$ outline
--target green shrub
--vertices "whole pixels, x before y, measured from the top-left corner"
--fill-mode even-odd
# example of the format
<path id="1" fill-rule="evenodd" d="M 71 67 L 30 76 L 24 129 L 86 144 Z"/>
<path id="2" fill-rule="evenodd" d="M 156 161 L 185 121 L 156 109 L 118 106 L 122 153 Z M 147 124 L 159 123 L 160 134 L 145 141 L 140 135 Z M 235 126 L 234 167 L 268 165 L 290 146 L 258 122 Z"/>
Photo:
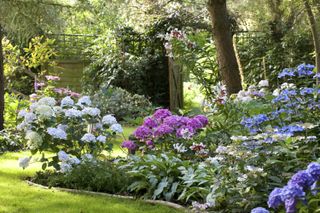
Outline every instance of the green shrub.
<path id="1" fill-rule="evenodd" d="M 100 109 L 102 113 L 112 114 L 120 120 L 125 120 L 131 122 L 136 123 L 141 121 L 140 117 L 145 117 L 153 112 L 154 108 L 149 100 L 145 96 L 136 94 L 132 94 L 125 90 L 117 87 L 112 87 L 102 86 L 100 90 L 93 96 L 93 101 L 96 106 Z M 134 121 L 137 119 L 137 121 L 135 122 Z"/>
<path id="2" fill-rule="evenodd" d="M 127 189 L 129 178 L 125 175 L 124 171 L 117 168 L 117 164 L 107 161 L 87 161 L 83 162 L 75 167 L 69 172 L 65 174 L 50 171 L 38 172 L 37 173 L 33 180 L 37 183 L 47 185 L 51 187 L 60 187 L 76 189 L 81 190 L 87 190 L 92 191 L 109 193 L 116 194 L 122 193 Z"/>

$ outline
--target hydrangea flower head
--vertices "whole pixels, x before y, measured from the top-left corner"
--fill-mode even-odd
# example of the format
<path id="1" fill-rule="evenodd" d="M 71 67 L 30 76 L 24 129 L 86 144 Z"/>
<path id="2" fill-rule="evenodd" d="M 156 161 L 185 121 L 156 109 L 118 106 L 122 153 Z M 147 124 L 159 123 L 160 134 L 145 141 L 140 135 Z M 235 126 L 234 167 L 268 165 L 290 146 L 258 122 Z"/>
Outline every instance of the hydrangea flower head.
<path id="1" fill-rule="evenodd" d="M 182 127 L 181 127 L 177 130 L 176 135 L 179 138 L 187 139 L 191 139 L 191 138 L 195 133 L 194 127 L 193 129 L 191 126 L 184 126 Z"/>
<path id="2" fill-rule="evenodd" d="M 106 136 L 100 135 L 96 138 L 97 140 L 98 141 L 102 143 L 105 143 L 106 141 Z"/>
<path id="3" fill-rule="evenodd" d="M 49 127 L 47 130 L 47 133 L 52 136 L 52 137 L 57 139 L 66 140 L 67 138 L 67 133 L 62 129 Z"/>
<path id="4" fill-rule="evenodd" d="M 313 94 L 315 90 L 312 88 L 302 88 L 300 91 L 300 94 L 303 96 L 312 94 L 311 95 Z"/>
<path id="5" fill-rule="evenodd" d="M 136 149 L 137 146 L 136 145 L 133 141 L 129 140 L 127 140 L 123 142 L 121 146 L 121 147 L 126 148 L 129 150 L 131 150 L 131 151 Z"/>
<path id="6" fill-rule="evenodd" d="M 70 163 L 62 162 L 60 165 L 60 170 L 62 173 L 66 173 L 71 171 L 72 169 L 72 165 L 68 164 Z"/>
<path id="7" fill-rule="evenodd" d="M 56 102 L 54 98 L 50 97 L 44 97 L 42 98 L 38 101 L 39 106 L 40 105 L 45 105 L 50 106 L 52 107 L 56 105 Z"/>
<path id="8" fill-rule="evenodd" d="M 268 213 L 270 212 L 266 209 L 261 207 L 258 207 L 253 209 L 252 208 L 251 213 Z"/>
<path id="9" fill-rule="evenodd" d="M 297 73 L 299 77 L 306 76 L 310 76 L 314 74 L 313 71 L 315 67 L 314 65 L 306 64 L 302 64 L 298 66 L 296 72 L 297 70 Z"/>
<path id="10" fill-rule="evenodd" d="M 91 107 L 86 107 L 82 110 L 82 114 L 84 115 L 88 115 L 93 117 L 101 115 L 100 114 L 100 109 Z"/>
<path id="11" fill-rule="evenodd" d="M 74 101 L 73 100 L 70 96 L 68 96 L 64 97 L 61 101 L 61 107 L 69 106 L 73 106 L 74 105 Z"/>
<path id="12" fill-rule="evenodd" d="M 153 135 L 156 137 L 161 137 L 167 134 L 169 134 L 173 133 L 174 129 L 168 125 L 166 124 L 162 124 L 156 128 Z"/>
<path id="13" fill-rule="evenodd" d="M 149 117 L 147 117 L 144 121 L 143 125 L 150 128 L 154 128 L 158 126 L 158 124 L 153 118 Z"/>
<path id="14" fill-rule="evenodd" d="M 47 105 L 40 105 L 36 106 L 34 110 L 35 110 L 35 112 L 39 117 L 40 118 L 44 119 L 48 119 L 56 116 L 55 115 L 55 114 L 52 108 L 53 107 L 51 107 Z"/>
<path id="15" fill-rule="evenodd" d="M 116 119 L 113 115 L 109 114 L 110 115 L 105 115 L 102 119 L 102 123 L 106 125 L 108 125 L 117 124 L 117 120 Z"/>
<path id="16" fill-rule="evenodd" d="M 320 178 L 320 164 L 315 162 L 313 162 L 309 164 L 306 171 L 314 178 L 312 179 L 319 180 Z"/>
<path id="17" fill-rule="evenodd" d="M 189 126 L 196 130 L 197 129 L 199 129 L 203 127 L 203 126 L 202 122 L 198 119 L 194 118 L 192 118 L 187 122 L 187 126 Z"/>
<path id="18" fill-rule="evenodd" d="M 41 135 L 34 131 L 28 131 L 26 134 L 25 139 L 28 140 L 28 145 L 31 149 L 35 149 L 41 146 L 43 142 L 43 140 L 41 136 Z"/>
<path id="19" fill-rule="evenodd" d="M 31 159 L 30 157 L 26 157 L 22 158 L 19 158 L 19 167 L 22 167 L 24 169 L 28 167 Z"/>
<path id="20" fill-rule="evenodd" d="M 96 142 L 96 138 L 93 134 L 89 133 L 86 133 L 81 139 L 81 141 L 86 142 L 90 142 L 88 143 L 92 142 Z"/>
<path id="21" fill-rule="evenodd" d="M 269 208 L 273 208 L 275 209 L 279 207 L 282 203 L 282 199 L 281 196 L 282 192 L 282 188 L 274 188 L 274 189 L 270 194 L 268 200 L 268 204 Z"/>
<path id="22" fill-rule="evenodd" d="M 208 125 L 209 121 L 207 117 L 204 115 L 197 115 L 193 118 L 198 120 L 202 123 L 202 127 L 206 127 L 204 126 Z"/>
<path id="23" fill-rule="evenodd" d="M 172 113 L 167 109 L 158 109 L 158 111 L 157 109 L 153 115 L 154 118 L 158 120 L 161 120 L 167 117 L 172 115 Z"/>
<path id="24" fill-rule="evenodd" d="M 297 185 L 288 185 L 284 187 L 283 187 L 282 191 L 281 196 L 282 201 L 285 201 L 289 199 L 296 198 L 300 198 L 305 196 L 305 193 L 302 188 Z"/>
<path id="25" fill-rule="evenodd" d="M 295 73 L 293 69 L 285 68 L 287 69 L 285 69 L 281 72 L 278 74 L 278 78 L 283 78 L 289 76 L 287 77 L 291 77 L 295 76 Z"/>
<path id="26" fill-rule="evenodd" d="M 151 137 L 152 136 L 152 132 L 151 129 L 143 125 L 143 126 L 138 127 L 134 132 L 134 136 L 139 139 L 144 140 Z"/>
<path id="27" fill-rule="evenodd" d="M 286 213 L 295 213 L 296 211 L 297 200 L 295 198 L 292 198 L 285 200 L 285 205 Z"/>
<path id="28" fill-rule="evenodd" d="M 269 81 L 267 80 L 261 80 L 258 84 L 259 87 L 268 87 L 269 85 Z"/>
<path id="29" fill-rule="evenodd" d="M 296 185 L 301 187 L 302 188 L 306 189 L 310 187 L 314 182 L 315 181 L 309 173 L 305 170 L 300 170 L 302 171 L 299 171 L 291 177 L 290 182 L 289 180 L 288 185 Z"/>
<path id="30" fill-rule="evenodd" d="M 63 162 L 67 162 L 69 160 L 69 156 L 65 151 L 61 150 L 58 152 L 58 159 Z"/>
<path id="31" fill-rule="evenodd" d="M 65 116 L 71 118 L 75 118 L 80 117 L 82 116 L 82 112 L 80 110 L 74 109 L 69 109 L 65 110 Z"/>
<path id="32" fill-rule="evenodd" d="M 119 124 L 113 124 L 110 126 L 110 130 L 116 133 L 123 133 L 123 129 L 121 125 Z"/>
<path id="33" fill-rule="evenodd" d="M 91 103 L 91 100 L 89 96 L 83 96 L 78 100 L 77 104 L 81 106 L 86 105 L 87 106 L 91 105 L 92 101 Z"/>
<path id="34" fill-rule="evenodd" d="M 82 154 L 81 159 L 84 161 L 89 161 L 89 162 L 93 160 L 93 155 L 88 153 L 87 153 L 83 155 Z"/>

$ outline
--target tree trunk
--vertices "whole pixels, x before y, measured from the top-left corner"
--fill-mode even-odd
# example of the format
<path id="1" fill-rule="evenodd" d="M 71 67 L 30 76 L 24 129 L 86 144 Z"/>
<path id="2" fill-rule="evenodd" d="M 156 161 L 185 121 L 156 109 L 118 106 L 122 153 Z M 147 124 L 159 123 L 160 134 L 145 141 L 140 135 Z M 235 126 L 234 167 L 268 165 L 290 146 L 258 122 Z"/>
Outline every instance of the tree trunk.
<path id="1" fill-rule="evenodd" d="M 309 0 L 303 0 L 304 4 L 308 17 L 309 20 L 312 33 L 314 45 L 316 56 L 316 66 L 317 72 L 319 72 L 320 64 L 320 40 L 319 33 L 317 27 L 316 21 L 312 10 L 310 5 Z"/>
<path id="2" fill-rule="evenodd" d="M 0 24 L 0 130 L 3 130 L 4 128 L 4 76 L 3 55 L 2 41 L 3 35 L 3 30 Z"/>
<path id="3" fill-rule="evenodd" d="M 226 0 L 208 0 L 208 10 L 210 14 L 212 22 L 213 28 L 213 36 L 215 44 L 217 51 L 217 57 L 219 68 L 223 83 L 226 85 L 228 95 L 239 92 L 242 89 L 239 68 L 236 57 L 233 45 L 231 29 L 230 23 L 228 19 L 228 15 L 227 11 Z"/>

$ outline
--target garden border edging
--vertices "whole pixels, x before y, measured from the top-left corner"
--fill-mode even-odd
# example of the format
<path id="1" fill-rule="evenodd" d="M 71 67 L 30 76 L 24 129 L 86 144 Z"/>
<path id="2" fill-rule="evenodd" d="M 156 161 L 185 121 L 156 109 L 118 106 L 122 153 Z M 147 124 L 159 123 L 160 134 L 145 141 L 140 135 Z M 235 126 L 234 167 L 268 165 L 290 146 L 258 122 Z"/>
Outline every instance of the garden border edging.
<path id="1" fill-rule="evenodd" d="M 51 189 L 59 191 L 68 192 L 78 194 L 98 195 L 102 196 L 119 198 L 128 199 L 134 200 L 135 198 L 132 196 L 128 196 L 111 194 L 100 192 L 96 192 L 84 190 L 71 189 L 67 188 L 54 187 L 48 188 L 50 187 L 46 186 L 32 182 L 33 181 L 26 180 L 26 182 L 28 185 L 37 187 L 45 189 Z M 190 212 L 192 211 L 188 211 L 188 209 L 181 205 L 174 203 L 166 201 L 161 200 L 139 199 L 139 201 L 140 201 L 152 204 L 159 204 L 163 205 L 176 209 L 183 210 L 186 212 Z"/>

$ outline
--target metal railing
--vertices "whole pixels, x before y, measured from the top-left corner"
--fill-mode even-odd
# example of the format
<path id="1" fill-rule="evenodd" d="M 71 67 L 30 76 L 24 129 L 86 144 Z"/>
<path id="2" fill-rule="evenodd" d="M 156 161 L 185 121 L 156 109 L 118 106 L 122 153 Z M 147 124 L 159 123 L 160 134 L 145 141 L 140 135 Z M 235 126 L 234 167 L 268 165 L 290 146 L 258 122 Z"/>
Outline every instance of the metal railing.
<path id="1" fill-rule="evenodd" d="M 62 59 L 87 59 L 89 55 L 87 53 L 86 49 L 92 45 L 97 37 L 96 35 L 76 34 L 46 34 L 46 37 L 55 40 L 55 46 L 54 46 L 58 54 L 57 58 Z"/>

